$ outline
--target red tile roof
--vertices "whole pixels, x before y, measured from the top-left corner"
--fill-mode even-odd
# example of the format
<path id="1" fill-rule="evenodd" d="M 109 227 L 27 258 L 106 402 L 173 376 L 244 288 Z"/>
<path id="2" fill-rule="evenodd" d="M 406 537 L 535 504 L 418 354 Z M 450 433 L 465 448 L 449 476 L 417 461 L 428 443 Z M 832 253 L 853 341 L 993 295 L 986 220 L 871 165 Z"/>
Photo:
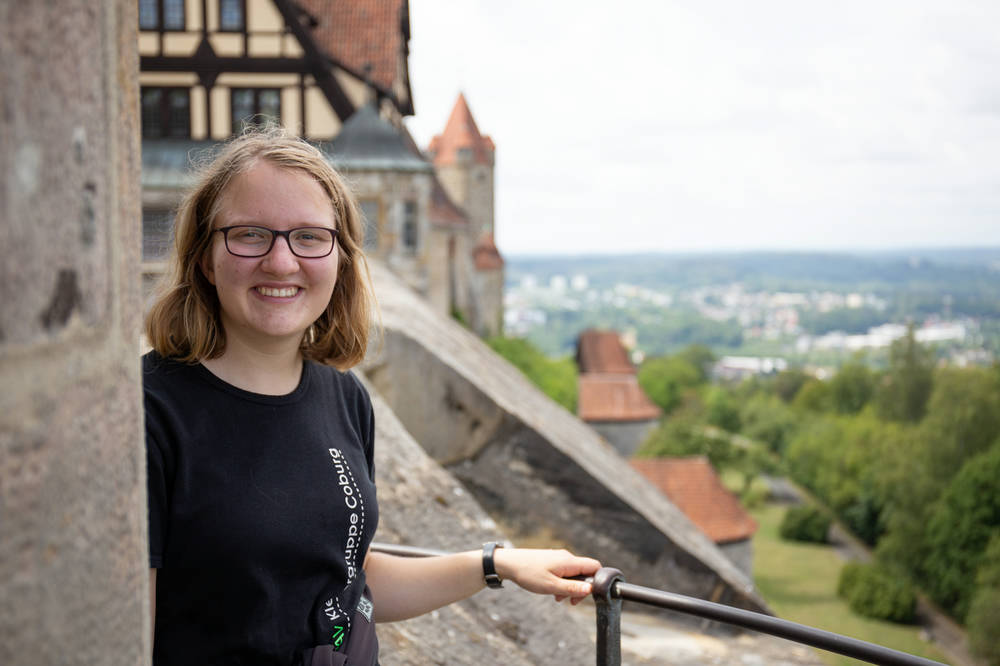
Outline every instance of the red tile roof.
<path id="1" fill-rule="evenodd" d="M 578 339 L 577 350 L 577 361 L 580 373 L 608 373 L 635 374 L 636 370 L 630 361 L 617 333 L 613 331 L 601 331 L 593 329 L 588 329 L 581 333 Z"/>
<path id="2" fill-rule="evenodd" d="M 588 422 L 620 422 L 653 420 L 659 418 L 661 410 L 653 404 L 642 390 L 634 374 L 615 374 L 585 373 L 578 377 L 578 414 L 581 419 Z"/>
<path id="3" fill-rule="evenodd" d="M 408 0 L 295 0 L 318 23 L 311 31 L 319 48 L 352 74 L 362 79 L 370 77 L 372 83 L 382 92 L 394 100 L 397 106 L 404 115 L 413 113 L 407 61 L 410 34 Z M 365 72 L 370 64 L 370 73 Z"/>
<path id="4" fill-rule="evenodd" d="M 450 165 L 455 163 L 460 149 L 470 149 L 474 163 L 492 165 L 495 146 L 491 138 L 480 133 L 463 94 L 460 93 L 451 113 L 443 133 L 433 137 L 427 151 L 432 157 L 435 166 Z"/>
<path id="5" fill-rule="evenodd" d="M 476 269 L 481 271 L 502 269 L 505 263 L 496 246 L 492 237 L 488 234 L 484 234 L 477 243 L 473 250 L 474 261 Z"/>
<path id="6" fill-rule="evenodd" d="M 725 488 L 709 462 L 704 456 L 685 458 L 631 458 L 630 464 L 657 487 L 697 526 L 711 539 L 719 544 L 750 539 L 757 529 L 757 523 L 744 509 L 736 496 Z"/>

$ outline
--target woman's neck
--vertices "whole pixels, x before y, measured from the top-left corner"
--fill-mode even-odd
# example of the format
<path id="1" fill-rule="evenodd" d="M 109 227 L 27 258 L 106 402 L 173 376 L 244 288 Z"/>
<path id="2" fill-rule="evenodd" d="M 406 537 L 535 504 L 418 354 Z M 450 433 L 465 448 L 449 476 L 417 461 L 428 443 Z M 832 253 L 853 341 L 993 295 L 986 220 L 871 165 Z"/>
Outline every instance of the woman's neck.
<path id="1" fill-rule="evenodd" d="M 303 364 L 303 359 L 298 346 L 261 349 L 246 345 L 235 337 L 227 340 L 225 351 L 220 357 L 202 360 L 202 364 L 215 376 L 236 387 L 250 392 L 267 395 L 285 395 L 295 390 L 300 383 Z"/>

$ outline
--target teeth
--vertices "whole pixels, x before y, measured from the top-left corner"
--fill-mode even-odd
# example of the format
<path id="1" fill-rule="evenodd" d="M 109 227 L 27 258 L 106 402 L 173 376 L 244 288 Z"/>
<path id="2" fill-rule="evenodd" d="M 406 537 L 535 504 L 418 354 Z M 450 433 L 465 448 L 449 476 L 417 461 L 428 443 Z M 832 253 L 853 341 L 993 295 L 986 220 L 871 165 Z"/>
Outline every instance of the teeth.
<path id="1" fill-rule="evenodd" d="M 298 291 L 297 287 L 282 288 L 278 289 L 265 287 L 257 287 L 256 290 L 264 296 L 275 297 L 288 297 L 295 296 Z"/>

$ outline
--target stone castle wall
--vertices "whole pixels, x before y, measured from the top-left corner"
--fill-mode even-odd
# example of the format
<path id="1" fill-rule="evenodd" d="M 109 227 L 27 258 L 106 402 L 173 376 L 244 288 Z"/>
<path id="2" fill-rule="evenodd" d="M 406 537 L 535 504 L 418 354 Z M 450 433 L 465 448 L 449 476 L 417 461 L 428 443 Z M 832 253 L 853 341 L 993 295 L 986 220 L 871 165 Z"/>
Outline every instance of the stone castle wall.
<path id="1" fill-rule="evenodd" d="M 0 572 L 0 662 L 6 666 L 45 664 L 148 664 L 149 644 L 148 552 L 138 344 L 140 215 L 137 21 L 135 0 L 0 2 L 0 104 L 0 167 L 2 171 L 0 249 Z"/>

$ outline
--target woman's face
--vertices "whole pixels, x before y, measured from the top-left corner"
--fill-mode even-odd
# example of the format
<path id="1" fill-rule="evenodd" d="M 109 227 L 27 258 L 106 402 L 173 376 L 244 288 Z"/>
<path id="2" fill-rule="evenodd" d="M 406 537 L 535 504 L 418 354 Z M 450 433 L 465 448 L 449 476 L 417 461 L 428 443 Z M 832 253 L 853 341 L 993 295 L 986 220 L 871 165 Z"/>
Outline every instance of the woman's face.
<path id="1" fill-rule="evenodd" d="M 326 310 L 337 279 L 338 253 L 336 246 L 328 256 L 319 258 L 302 258 L 293 254 L 285 238 L 277 236 L 270 251 L 264 256 L 251 258 L 235 256 L 227 250 L 222 233 L 215 233 L 211 246 L 200 264 L 204 275 L 216 288 L 221 308 L 221 318 L 227 339 L 237 339 L 251 345 L 285 342 L 298 346 L 306 329 Z M 262 159 L 247 171 L 235 177 L 220 196 L 219 209 L 215 224 L 216 229 L 237 225 L 250 225 L 277 230 L 286 230 L 301 227 L 337 228 L 332 204 L 321 185 L 304 171 L 280 168 Z"/>

